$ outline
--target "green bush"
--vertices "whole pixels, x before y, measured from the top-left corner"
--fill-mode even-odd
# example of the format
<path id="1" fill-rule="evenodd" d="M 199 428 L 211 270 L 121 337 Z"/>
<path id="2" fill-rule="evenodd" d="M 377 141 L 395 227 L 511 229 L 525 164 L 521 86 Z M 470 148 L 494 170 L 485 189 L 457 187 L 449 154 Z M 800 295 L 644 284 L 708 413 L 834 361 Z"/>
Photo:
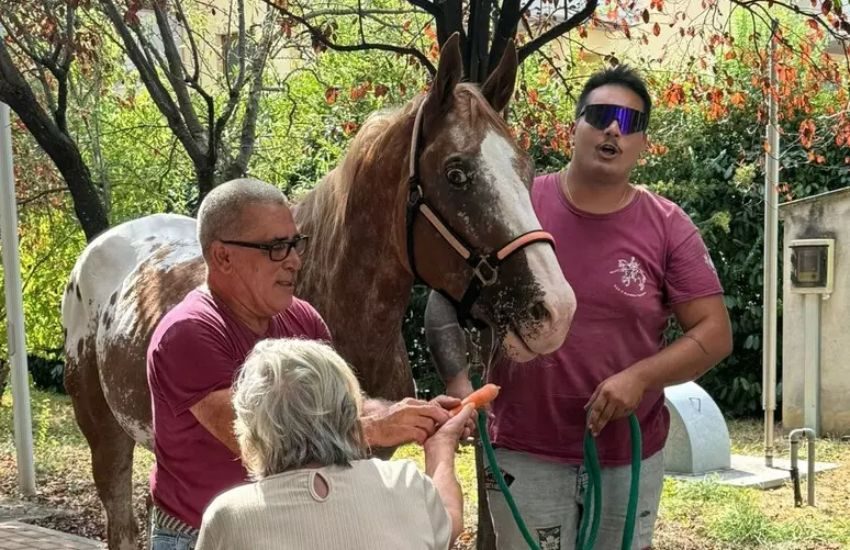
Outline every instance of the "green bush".
<path id="1" fill-rule="evenodd" d="M 27 355 L 28 369 L 32 377 L 33 383 L 35 387 L 41 390 L 54 392 L 63 394 L 65 393 L 63 372 L 64 374 L 64 362 L 61 354 L 61 350 L 55 350 L 50 356 Z"/>
<path id="2" fill-rule="evenodd" d="M 651 129 L 653 146 L 634 176 L 635 181 L 677 202 L 693 217 L 714 257 L 732 320 L 735 343 L 733 355 L 699 381 L 728 413 L 739 415 L 755 414 L 761 407 L 762 246 L 764 125 L 755 120 L 762 94 L 745 89 L 758 73 L 742 56 L 717 63 L 714 74 L 697 81 L 708 87 L 712 80 L 730 79 L 744 90 L 742 105 L 726 101 L 728 109 L 719 116 L 695 83 L 681 104 L 669 105 L 662 99 L 668 82 L 654 77 L 650 83 L 656 102 Z M 424 85 L 421 69 L 400 57 L 379 52 L 359 55 L 326 52 L 285 81 L 282 93 L 270 93 L 263 97 L 256 151 L 249 168 L 252 175 L 271 181 L 295 197 L 312 188 L 338 162 L 355 130 L 372 111 L 402 104 Z M 90 115 L 98 117 L 104 134 L 99 144 L 103 181 L 107 181 L 113 223 L 159 211 L 186 212 L 194 196 L 191 167 L 143 91 L 130 98 L 105 98 Z M 71 211 L 69 197 L 59 195 L 55 201 L 33 203 L 21 212 L 21 245 L 24 268 L 28 344 L 40 354 L 61 346 L 60 299 L 65 280 L 84 243 Z M 524 63 L 510 117 L 518 142 L 529 151 L 539 172 L 560 169 L 569 159 L 569 136 L 574 98 L 545 62 L 533 57 Z M 781 170 L 783 193 L 796 198 L 850 185 L 848 144 L 822 138 L 815 155 L 797 139 L 802 121 L 814 120 L 817 136 L 830 136 L 829 110 L 840 90 L 825 88 L 811 100 L 812 112 L 802 108 L 784 113 Z M 428 290 L 418 286 L 413 290 L 403 329 L 413 374 L 420 389 L 435 394 L 443 390 L 425 345 L 422 320 Z M 27 139 L 16 144 L 21 172 L 18 184 L 34 190 L 55 187 L 56 178 L 47 161 Z M 571 76 L 579 83 L 593 68 L 574 65 Z M 800 69 L 800 82 L 814 77 Z"/>

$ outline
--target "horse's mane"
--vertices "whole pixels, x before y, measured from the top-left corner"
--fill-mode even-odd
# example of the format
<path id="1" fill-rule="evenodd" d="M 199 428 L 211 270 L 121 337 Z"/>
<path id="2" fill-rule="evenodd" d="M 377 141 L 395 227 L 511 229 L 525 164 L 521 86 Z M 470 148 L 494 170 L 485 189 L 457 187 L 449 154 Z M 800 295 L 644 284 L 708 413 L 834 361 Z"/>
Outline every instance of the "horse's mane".
<path id="1" fill-rule="evenodd" d="M 344 246 L 346 230 L 346 214 L 349 210 L 350 193 L 364 167 L 374 162 L 396 162 L 401 159 L 405 159 L 404 169 L 398 180 L 379 182 L 380 185 L 400 186 L 407 177 L 407 163 L 412 127 L 402 132 L 405 127 L 402 121 L 412 119 L 416 111 L 427 96 L 423 93 L 399 109 L 378 111 L 367 118 L 350 144 L 348 150 L 340 164 L 325 176 L 317 186 L 305 196 L 296 209 L 296 220 L 300 226 L 309 225 L 312 232 L 319 233 L 322 243 L 311 247 L 311 260 L 304 265 L 307 270 L 327 270 L 333 266 L 333 259 L 338 257 L 338 247 Z M 483 119 L 490 125 L 509 135 L 509 130 L 504 120 L 491 109 L 476 85 L 470 84 L 459 84 L 454 91 L 454 111 L 470 124 Z"/>
<path id="2" fill-rule="evenodd" d="M 340 164 L 326 175 L 298 206 L 297 213 L 299 224 L 309 221 L 311 225 L 321 229 L 324 241 L 339 243 L 345 223 L 345 214 L 348 208 L 349 195 L 363 166 L 374 161 L 379 157 L 394 158 L 388 155 L 405 155 L 410 145 L 410 140 L 392 140 L 388 130 L 415 112 L 424 97 L 419 97 L 400 108 L 378 111 L 370 115 L 357 132 Z M 388 185 L 393 185 L 397 182 L 383 182 Z"/>

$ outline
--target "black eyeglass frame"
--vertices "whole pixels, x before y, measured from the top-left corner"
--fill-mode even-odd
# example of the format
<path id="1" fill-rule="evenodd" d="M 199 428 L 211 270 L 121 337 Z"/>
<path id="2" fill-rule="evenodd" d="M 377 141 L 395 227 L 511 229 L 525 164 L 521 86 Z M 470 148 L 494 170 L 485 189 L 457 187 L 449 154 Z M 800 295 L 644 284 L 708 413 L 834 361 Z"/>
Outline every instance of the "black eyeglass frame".
<path id="1" fill-rule="evenodd" d="M 247 248 L 262 250 L 267 252 L 270 261 L 277 262 L 281 262 L 287 259 L 293 249 L 300 255 L 305 251 L 309 236 L 298 234 L 291 238 L 276 240 L 270 243 L 259 243 L 235 240 L 220 240 L 221 243 L 231 245 Z M 276 258 L 276 252 L 284 250 L 282 257 Z"/>

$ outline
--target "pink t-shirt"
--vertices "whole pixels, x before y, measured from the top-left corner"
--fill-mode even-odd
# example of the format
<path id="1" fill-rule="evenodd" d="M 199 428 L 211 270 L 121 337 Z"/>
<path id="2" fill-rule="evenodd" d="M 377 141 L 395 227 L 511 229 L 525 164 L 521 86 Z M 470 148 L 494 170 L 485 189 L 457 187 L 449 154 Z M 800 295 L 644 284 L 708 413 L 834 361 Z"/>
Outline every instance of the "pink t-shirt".
<path id="1" fill-rule="evenodd" d="M 491 435 L 495 445 L 566 463 L 582 463 L 583 439 L 586 423 L 585 405 L 600 382 L 664 348 L 663 333 L 671 314 L 671 305 L 723 293 L 709 254 L 695 225 L 679 206 L 642 188 L 626 207 L 607 215 L 594 215 L 579 210 L 568 202 L 559 188 L 557 173 L 538 177 L 534 183 L 531 200 L 543 228 L 555 237 L 558 262 L 576 294 L 577 307 L 573 323 L 561 349 L 521 365 L 504 360 L 493 368 L 491 381 L 502 386 L 499 398 L 494 402 Z M 669 426 L 669 414 L 664 406 L 663 391 L 647 391 L 636 413 L 642 429 L 644 459 L 663 449 Z M 626 418 L 608 424 L 596 439 L 601 463 L 606 466 L 625 465 L 631 460 L 629 423 Z"/>
<path id="2" fill-rule="evenodd" d="M 147 352 L 147 376 L 151 391 L 156 461 L 150 476 L 151 492 L 155 504 L 173 516 L 196 528 L 200 528 L 203 510 L 216 495 L 247 480 L 247 473 L 239 458 L 202 426 L 189 409 L 210 393 L 230 387 L 244 360 L 255 344 L 261 339 L 292 337 L 330 341 L 330 334 L 324 322 L 314 308 L 306 302 L 295 299 L 287 310 L 273 318 L 267 333 L 261 337 L 254 334 L 223 305 L 204 291 L 194 289 L 184 300 L 165 315 L 154 332 Z"/>

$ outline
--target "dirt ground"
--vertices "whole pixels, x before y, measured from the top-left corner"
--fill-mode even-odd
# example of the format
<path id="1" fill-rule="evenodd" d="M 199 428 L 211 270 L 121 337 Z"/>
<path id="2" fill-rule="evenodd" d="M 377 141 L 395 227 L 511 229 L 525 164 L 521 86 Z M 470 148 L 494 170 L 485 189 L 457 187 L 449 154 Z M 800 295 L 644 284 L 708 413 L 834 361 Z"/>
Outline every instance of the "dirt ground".
<path id="1" fill-rule="evenodd" d="M 657 526 L 654 548 L 664 550 L 777 549 L 833 549 L 850 547 L 850 447 L 850 443 L 837 438 L 820 440 L 818 444 L 818 460 L 838 463 L 838 469 L 820 474 L 817 479 L 817 508 L 794 508 L 791 483 L 770 491 L 751 491 L 749 515 L 743 518 L 755 524 L 719 524 L 729 532 L 718 531 L 717 525 L 710 520 L 732 505 L 715 496 L 703 501 L 688 502 L 668 494 L 668 481 Z M 30 500 L 20 500 L 17 490 L 15 455 L 8 427 L 0 425 L 0 519 L 19 518 L 31 523 L 105 541 L 104 517 L 90 474 L 90 461 L 87 449 L 73 422 L 68 401 L 43 396 L 35 401 L 37 481 L 38 495 Z M 467 497 L 466 517 L 467 527 L 455 547 L 463 550 L 474 548 L 476 507 L 474 497 L 474 466 L 471 452 L 465 451 L 458 458 L 458 472 Z M 761 423 L 757 421 L 734 421 L 729 423 L 734 453 L 762 455 Z M 135 509 L 141 525 L 144 520 L 148 473 L 152 458 L 147 451 L 137 451 L 134 479 Z M 748 533 L 759 528 L 768 534 L 779 525 L 787 539 L 777 538 L 762 542 L 728 540 L 735 532 Z M 787 442 L 778 439 L 778 456 L 787 456 Z M 8 402 L 4 400 L 0 409 L 0 417 L 6 416 Z M 416 449 L 407 450 L 407 456 L 419 460 Z M 143 548 L 146 542 L 143 537 L 138 547 Z"/>

